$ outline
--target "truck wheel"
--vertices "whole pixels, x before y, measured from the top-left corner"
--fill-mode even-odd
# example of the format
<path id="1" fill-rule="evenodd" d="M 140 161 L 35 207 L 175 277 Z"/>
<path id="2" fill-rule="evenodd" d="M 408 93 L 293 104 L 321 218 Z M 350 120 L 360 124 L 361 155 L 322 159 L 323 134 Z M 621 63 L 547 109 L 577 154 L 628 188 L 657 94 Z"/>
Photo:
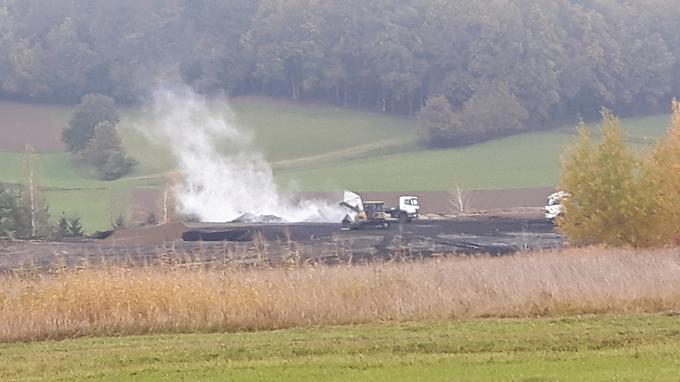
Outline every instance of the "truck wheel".
<path id="1" fill-rule="evenodd" d="M 342 224 L 342 230 L 351 230 L 352 228 L 352 222 L 347 219 L 343 219 Z"/>
<path id="2" fill-rule="evenodd" d="M 408 216 L 405 212 L 401 212 L 398 217 L 399 223 L 402 224 L 407 223 L 409 220 Z"/>

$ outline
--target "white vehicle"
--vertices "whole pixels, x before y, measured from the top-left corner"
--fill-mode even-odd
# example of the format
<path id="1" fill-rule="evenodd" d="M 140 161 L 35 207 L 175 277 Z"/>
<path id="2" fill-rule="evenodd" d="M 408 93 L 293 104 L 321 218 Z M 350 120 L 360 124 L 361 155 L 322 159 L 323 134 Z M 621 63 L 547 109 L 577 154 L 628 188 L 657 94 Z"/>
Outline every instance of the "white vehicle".
<path id="1" fill-rule="evenodd" d="M 545 218 L 550 221 L 554 222 L 558 217 L 562 216 L 563 210 L 562 201 L 568 197 L 570 193 L 563 191 L 558 191 L 548 196 L 547 204 L 544 209 Z"/>
<path id="2" fill-rule="evenodd" d="M 343 197 L 343 201 L 339 204 L 346 209 L 346 215 L 343 220 L 343 224 L 354 224 L 361 220 L 365 220 L 365 215 L 363 201 L 359 195 L 353 192 L 345 190 Z"/>
<path id="3" fill-rule="evenodd" d="M 387 209 L 384 211 L 393 218 L 398 219 L 400 223 L 410 222 L 414 219 L 416 219 L 419 217 L 420 209 L 419 198 L 416 196 L 399 196 L 399 208 L 393 208 Z"/>
<path id="4" fill-rule="evenodd" d="M 343 230 L 366 228 L 380 228 L 389 229 L 389 224 L 387 218 L 388 214 L 384 210 L 384 202 L 380 201 L 370 201 L 364 202 L 359 195 L 350 191 L 344 191 L 343 201 L 339 204 L 346 209 L 346 215 L 342 221 Z"/>
<path id="5" fill-rule="evenodd" d="M 384 201 L 368 201 L 364 202 L 358 194 L 350 191 L 345 191 L 343 197 L 343 201 L 339 204 L 346 209 L 346 215 L 342 222 L 345 229 L 356 229 L 366 227 L 370 227 L 389 228 L 389 224 L 388 217 L 398 219 L 400 223 L 404 223 L 409 222 L 419 217 L 420 209 L 419 200 L 417 196 L 399 196 L 399 208 L 394 208 L 384 209 Z"/>

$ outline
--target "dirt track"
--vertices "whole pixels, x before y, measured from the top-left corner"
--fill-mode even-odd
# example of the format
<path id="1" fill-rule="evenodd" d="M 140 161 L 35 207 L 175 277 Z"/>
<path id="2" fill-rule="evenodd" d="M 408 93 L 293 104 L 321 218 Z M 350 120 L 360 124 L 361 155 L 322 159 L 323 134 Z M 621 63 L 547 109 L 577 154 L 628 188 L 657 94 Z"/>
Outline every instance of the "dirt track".
<path id="1" fill-rule="evenodd" d="M 77 264 L 121 261 L 138 263 L 161 262 L 200 262 L 253 263 L 264 261 L 273 264 L 291 260 L 332 263 L 371 260 L 388 260 L 396 258 L 423 257 L 458 254 L 482 254 L 503 255 L 525 250 L 552 249 L 562 247 L 562 238 L 554 232 L 553 226 L 539 217 L 523 216 L 494 216 L 482 215 L 443 220 L 422 220 L 402 225 L 394 224 L 388 229 L 373 229 L 343 232 L 339 224 L 313 224 L 225 225 L 186 225 L 179 224 L 117 231 L 108 239 L 66 243 L 24 242 L 0 242 L 0 269 L 16 268 L 26 265 L 30 267 L 45 267 L 55 263 Z"/>

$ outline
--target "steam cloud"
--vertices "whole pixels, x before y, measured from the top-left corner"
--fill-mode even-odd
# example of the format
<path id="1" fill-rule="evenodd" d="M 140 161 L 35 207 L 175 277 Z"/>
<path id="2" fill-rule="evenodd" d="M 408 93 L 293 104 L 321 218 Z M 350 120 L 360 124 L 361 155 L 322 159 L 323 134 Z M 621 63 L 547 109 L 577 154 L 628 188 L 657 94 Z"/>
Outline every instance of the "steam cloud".
<path id="1" fill-rule="evenodd" d="M 281 195 L 274 180 L 271 167 L 262 154 L 252 148 L 252 135 L 237 126 L 235 116 L 224 102 L 212 103 L 185 87 L 154 91 L 153 106 L 150 112 L 153 120 L 137 127 L 155 141 L 168 146 L 176 158 L 185 183 L 175 189 L 178 211 L 184 214 L 198 217 L 201 221 L 212 222 L 231 221 L 246 213 L 258 216 L 275 215 L 289 222 L 322 221 L 338 222 L 343 218 L 343 212 L 339 207 L 316 201 L 302 201 L 295 203 Z"/>

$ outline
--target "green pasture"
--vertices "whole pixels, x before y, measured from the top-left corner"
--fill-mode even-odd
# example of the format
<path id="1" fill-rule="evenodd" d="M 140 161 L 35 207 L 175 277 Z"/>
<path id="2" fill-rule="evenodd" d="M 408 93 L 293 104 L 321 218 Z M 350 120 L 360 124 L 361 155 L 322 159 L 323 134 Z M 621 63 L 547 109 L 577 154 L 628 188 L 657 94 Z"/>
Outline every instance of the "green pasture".
<path id="1" fill-rule="evenodd" d="M 469 189 L 494 189 L 551 186 L 556 185 L 559 174 L 559 157 L 564 145 L 570 139 L 570 135 L 551 132 L 525 134 L 492 141 L 467 147 L 441 150 L 421 150 L 360 159 L 323 162 L 280 171 L 278 175 L 282 184 L 293 183 L 306 190 L 322 190 L 330 188 L 347 188 L 359 191 L 379 190 L 384 191 L 433 191 L 446 190 L 457 184 Z"/>
<path id="2" fill-rule="evenodd" d="M 232 100 L 232 105 L 236 118 L 235 123 L 244 131 L 251 134 L 254 138 L 251 149 L 263 153 L 267 159 L 275 165 L 279 162 L 285 165 L 299 161 L 313 161 L 317 158 L 333 158 L 337 160 L 355 157 L 363 153 L 398 146 L 403 150 L 407 145 L 409 149 L 418 149 L 416 130 L 413 120 L 368 112 L 358 111 L 329 106 L 311 105 L 297 105 L 289 102 L 255 97 L 248 97 Z M 139 160 L 140 164 L 135 172 L 139 175 L 147 175 L 171 170 L 175 163 L 169 150 L 160 142 L 148 139 L 138 128 L 145 129 L 146 119 L 137 112 L 132 111 L 125 114 L 119 126 L 126 147 L 131 156 Z"/>
<path id="3" fill-rule="evenodd" d="M 253 133 L 253 149 L 261 151 L 270 162 L 276 177 L 283 189 L 318 191 L 345 189 L 360 191 L 431 191 L 446 190 L 455 185 L 470 189 L 493 189 L 554 186 L 558 182 L 560 156 L 566 144 L 574 138 L 575 125 L 538 132 L 526 133 L 460 148 L 428 150 L 418 142 L 414 120 L 375 113 L 330 106 L 300 104 L 258 97 L 244 97 L 230 101 L 239 126 Z M 144 125 L 144 117 L 139 110 L 122 110 L 121 134 L 128 153 L 140 162 L 132 176 L 114 182 L 103 182 L 96 179 L 94 171 L 66 153 L 41 152 L 41 182 L 54 216 L 80 214 L 88 232 L 109 227 L 112 215 L 118 215 L 126 207 L 110 207 L 110 200 L 127 200 L 130 187 L 163 185 L 166 173 L 175 167 L 175 160 L 163 142 L 150 141 L 134 127 Z M 668 122 L 667 114 L 623 120 L 622 125 L 629 134 L 631 145 L 643 149 L 666 129 Z M 45 107 L 58 123 L 66 124 L 70 108 L 62 107 L 3 103 L 3 114 L 16 110 L 13 120 L 27 118 L 23 128 L 30 128 L 31 106 L 43 114 Z M 21 152 L 0 152 L 0 182 L 21 182 Z"/>
<path id="4" fill-rule="evenodd" d="M 81 381 L 182 381 L 191 380 L 214 381 L 453 381 L 677 381 L 680 374 L 680 322 L 675 316 L 641 315 L 636 316 L 607 316 L 549 319 L 491 319 L 455 322 L 429 322 L 316 328 L 218 334 L 188 334 L 76 339 L 54 342 L 0 344 L 0 378 L 4 381 Z"/>
<path id="5" fill-rule="evenodd" d="M 298 165 L 280 169 L 277 174 L 282 185 L 292 184 L 304 190 L 321 190 L 347 188 L 359 191 L 434 191 L 449 190 L 454 184 L 470 189 L 494 189 L 554 186 L 558 182 L 561 156 L 566 145 L 573 141 L 576 130 L 575 125 L 545 131 L 525 133 L 459 148 L 432 150 L 420 148 L 405 152 L 392 153 L 388 151 L 379 155 L 335 158 L 332 153 L 308 162 L 300 160 Z M 643 150 L 666 130 L 669 122 L 667 114 L 623 120 L 621 125 L 627 133 L 632 146 Z M 593 137 L 597 139 L 598 131 L 591 123 Z"/>
<path id="6" fill-rule="evenodd" d="M 460 148 L 433 150 L 426 149 L 418 142 L 414 120 L 326 106 L 302 106 L 275 100 L 256 98 L 244 98 L 233 103 L 240 124 L 254 132 L 256 148 L 260 149 L 270 161 L 281 187 L 314 191 L 323 191 L 347 188 L 362 191 L 441 191 L 457 185 L 470 189 L 493 189 L 554 186 L 558 182 L 560 157 L 565 145 L 572 140 L 576 130 L 576 124 L 546 131 L 526 133 Z M 170 154 L 131 128 L 136 121 L 129 119 L 122 123 L 126 145 L 133 156 L 140 159 L 139 174 L 149 175 L 173 168 L 173 162 Z M 669 122 L 667 114 L 622 120 L 622 125 L 630 137 L 631 144 L 642 149 L 665 131 Z M 591 123 L 595 138 L 598 132 Z"/>
<path id="7" fill-rule="evenodd" d="M 138 186 L 146 186 L 150 184 L 148 179 L 125 178 L 114 182 L 106 182 L 97 180 L 93 170 L 74 160 L 69 153 L 44 153 L 39 155 L 40 161 L 40 174 L 39 178 L 43 196 L 47 201 L 50 208 L 50 215 L 54 221 L 63 214 L 68 217 L 75 216 L 80 216 L 87 234 L 95 231 L 109 229 L 113 220 L 120 214 L 126 217 L 130 188 Z M 0 182 L 23 182 L 22 168 L 23 154 L 17 153 L 0 153 Z"/>

